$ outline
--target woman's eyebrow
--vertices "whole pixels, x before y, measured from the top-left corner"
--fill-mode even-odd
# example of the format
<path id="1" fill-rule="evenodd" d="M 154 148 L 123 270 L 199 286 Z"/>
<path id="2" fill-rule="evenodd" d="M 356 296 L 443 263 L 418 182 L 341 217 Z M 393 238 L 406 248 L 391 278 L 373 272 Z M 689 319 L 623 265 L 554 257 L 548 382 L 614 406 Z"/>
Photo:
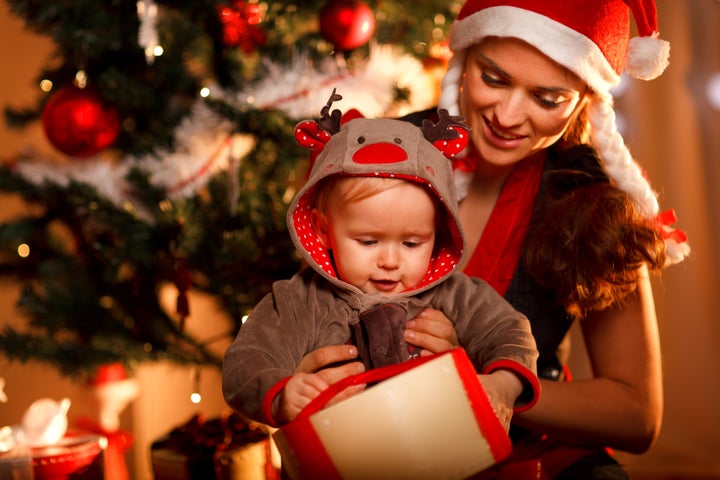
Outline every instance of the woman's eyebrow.
<path id="1" fill-rule="evenodd" d="M 561 87 L 538 87 L 540 91 L 545 91 L 545 92 L 558 94 L 565 95 L 573 95 L 577 92 L 574 90 Z"/>
<path id="2" fill-rule="evenodd" d="M 486 63 L 494 70 L 501 75 L 507 78 L 512 78 L 512 76 L 491 59 L 483 54 L 478 52 L 478 57 L 485 63 Z M 537 87 L 541 90 L 550 93 L 563 94 L 567 95 L 574 92 L 574 90 L 562 87 L 555 87 L 544 86 L 540 87 Z"/>
<path id="3" fill-rule="evenodd" d="M 481 53 L 478 53 L 478 57 L 492 68 L 502 75 L 509 78 L 511 76 L 506 72 L 501 68 L 501 67 L 488 57 Z"/>

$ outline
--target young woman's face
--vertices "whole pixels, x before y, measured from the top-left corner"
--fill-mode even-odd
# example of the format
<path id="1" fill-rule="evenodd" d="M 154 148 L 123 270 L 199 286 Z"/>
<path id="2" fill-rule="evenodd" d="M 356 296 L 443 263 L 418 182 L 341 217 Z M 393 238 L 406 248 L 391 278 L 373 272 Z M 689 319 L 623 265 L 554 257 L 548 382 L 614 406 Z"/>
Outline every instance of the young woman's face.
<path id="1" fill-rule="evenodd" d="M 332 252 L 340 279 L 355 286 L 366 293 L 378 292 L 385 295 L 397 294 L 415 288 L 426 276 L 433 250 L 435 237 L 435 205 L 427 191 L 419 186 L 406 181 L 394 187 L 358 201 L 346 202 L 329 201 L 326 214 L 314 213 L 313 222 L 323 245 Z"/>
<path id="2" fill-rule="evenodd" d="M 484 162 L 498 166 L 511 165 L 550 146 L 561 137 L 579 110 L 587 89 L 585 83 L 570 71 L 554 62 L 533 47 L 517 39 L 489 37 L 479 44 L 468 49 L 460 101 L 462 114 L 471 128 L 471 135 L 474 151 Z"/>

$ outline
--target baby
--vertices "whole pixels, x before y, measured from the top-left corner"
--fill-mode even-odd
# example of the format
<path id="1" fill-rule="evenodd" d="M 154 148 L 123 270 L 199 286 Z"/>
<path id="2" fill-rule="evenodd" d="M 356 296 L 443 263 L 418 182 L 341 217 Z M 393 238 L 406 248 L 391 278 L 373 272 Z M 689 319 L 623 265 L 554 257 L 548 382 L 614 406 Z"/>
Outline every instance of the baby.
<path id="1" fill-rule="evenodd" d="M 271 292 L 257 305 L 224 356 L 223 389 L 227 404 L 250 418 L 275 426 L 290 421 L 328 385 L 317 373 L 295 372 L 304 355 L 326 345 L 354 344 L 366 369 L 404 361 L 419 353 L 402 338 L 406 323 L 426 308 L 436 308 L 454 320 L 458 337 L 484 383 L 494 385 L 493 407 L 510 413 L 501 419 L 507 425 L 512 411 L 532 407 L 540 391 L 535 372 L 537 352 L 528 321 L 482 280 L 471 278 L 460 272 L 465 243 L 458 219 L 451 164 L 442 151 L 458 151 L 467 137 L 462 125 L 441 111 L 439 124 L 425 124 L 422 129 L 401 120 L 354 118 L 341 127 L 338 110 L 327 116 L 328 105 L 320 122 L 301 122 L 295 132 L 299 143 L 319 151 L 306 184 L 291 203 L 287 218 L 292 239 L 309 267 L 287 280 L 276 281 Z"/>

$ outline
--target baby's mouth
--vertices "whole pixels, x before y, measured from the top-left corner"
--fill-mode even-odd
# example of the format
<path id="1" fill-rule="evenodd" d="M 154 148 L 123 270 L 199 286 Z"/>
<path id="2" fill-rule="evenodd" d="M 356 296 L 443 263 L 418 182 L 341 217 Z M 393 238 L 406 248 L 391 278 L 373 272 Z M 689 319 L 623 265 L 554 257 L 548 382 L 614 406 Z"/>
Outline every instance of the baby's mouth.
<path id="1" fill-rule="evenodd" d="M 370 280 L 376 288 L 381 291 L 391 291 L 397 286 L 399 282 L 395 280 L 383 279 L 376 280 Z"/>

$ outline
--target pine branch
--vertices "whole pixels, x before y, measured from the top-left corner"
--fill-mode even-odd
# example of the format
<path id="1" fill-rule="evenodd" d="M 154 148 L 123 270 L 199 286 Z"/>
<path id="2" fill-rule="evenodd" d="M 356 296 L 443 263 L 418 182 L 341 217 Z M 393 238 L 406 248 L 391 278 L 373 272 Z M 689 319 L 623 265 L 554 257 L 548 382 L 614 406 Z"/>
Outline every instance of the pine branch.
<path id="1" fill-rule="evenodd" d="M 371 51 L 369 44 L 347 52 L 337 52 L 318 30 L 319 13 L 329 0 L 259 2 L 265 9 L 259 26 L 264 40 L 245 48 L 227 44 L 218 8 L 231 6 L 241 12 L 245 3 L 222 0 L 155 0 L 161 11 L 156 28 L 164 52 L 149 63 L 138 41 L 139 20 L 135 1 L 74 0 L 59 3 L 40 0 L 7 0 L 12 12 L 23 19 L 28 29 L 53 40 L 56 51 L 36 77 L 53 83 L 53 91 L 39 95 L 33 105 L 4 110 L 8 126 L 22 128 L 40 119 L 46 103 L 58 89 L 71 83 L 79 69 L 86 72 L 88 81 L 119 114 L 123 126 L 113 147 L 115 161 L 128 163 L 123 178 L 113 179 L 122 199 L 104 197 L 99 186 L 70 175 L 48 175 L 44 181 L 23 176 L 22 170 L 0 165 L 0 191 L 19 195 L 29 206 L 25 215 L 0 225 L 0 278 L 13 279 L 23 286 L 16 304 L 28 321 L 19 328 L 5 327 L 0 333 L 0 353 L 17 361 L 39 360 L 53 365 L 72 378 L 115 360 L 131 366 L 146 361 L 168 360 L 183 364 L 222 365 L 207 343 L 189 334 L 182 324 L 183 312 L 167 311 L 159 301 L 160 290 L 171 285 L 182 299 L 189 289 L 206 292 L 218 299 L 232 322 L 231 335 L 241 327 L 241 318 L 269 291 L 274 281 L 294 275 L 301 265 L 286 230 L 285 215 L 291 198 L 303 181 L 307 161 L 306 152 L 296 145 L 293 133 L 297 120 L 278 107 L 256 107 L 250 99 L 258 87 L 295 93 L 292 76 L 299 71 L 288 67 L 289 78 L 278 85 L 266 81 L 271 70 L 301 58 L 318 71 L 330 62 L 350 77 Z M 223 122 L 223 138 L 234 133 L 252 138 L 252 148 L 240 159 L 217 158 L 226 165 L 197 183 L 197 190 L 179 193 L 156 183 L 150 163 L 191 147 L 194 129 L 184 129 L 185 121 L 192 116 L 202 86 L 222 87 L 223 94 L 205 102 Z M 428 58 L 431 48 L 439 46 L 460 2 L 413 2 L 365 0 L 377 14 L 373 43 L 393 43 L 420 59 Z M 391 99 L 409 98 L 409 87 L 394 85 Z M 19 255 L 19 246 L 29 248 L 28 256 Z M 325 95 L 334 85 L 319 85 Z"/>

